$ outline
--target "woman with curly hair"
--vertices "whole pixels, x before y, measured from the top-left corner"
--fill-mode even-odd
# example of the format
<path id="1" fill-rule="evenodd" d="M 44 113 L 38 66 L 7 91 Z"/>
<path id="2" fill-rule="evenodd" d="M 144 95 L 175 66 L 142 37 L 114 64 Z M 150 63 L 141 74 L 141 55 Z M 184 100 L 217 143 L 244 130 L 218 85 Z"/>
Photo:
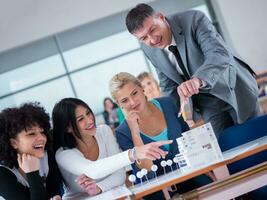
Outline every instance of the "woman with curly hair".
<path id="1" fill-rule="evenodd" d="M 60 185 L 61 181 L 60 174 L 53 155 L 49 149 L 48 134 L 50 129 L 49 116 L 41 106 L 37 103 L 26 103 L 20 107 L 8 108 L 3 110 L 0 114 L 0 196 L 7 200 L 15 199 L 26 200 L 46 200 L 50 198 L 56 200 L 60 200 Z"/>

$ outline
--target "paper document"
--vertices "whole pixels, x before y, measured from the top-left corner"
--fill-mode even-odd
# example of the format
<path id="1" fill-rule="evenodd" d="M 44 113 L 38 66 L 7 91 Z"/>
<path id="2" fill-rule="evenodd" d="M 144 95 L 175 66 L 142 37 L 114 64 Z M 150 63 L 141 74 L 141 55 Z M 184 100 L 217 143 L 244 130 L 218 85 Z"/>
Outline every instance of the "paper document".
<path id="1" fill-rule="evenodd" d="M 110 190 L 100 194 L 96 196 L 88 197 L 82 199 L 84 200 L 110 200 L 117 199 L 122 197 L 126 197 L 132 194 L 132 193 L 127 187 L 123 186 L 119 186 Z"/>

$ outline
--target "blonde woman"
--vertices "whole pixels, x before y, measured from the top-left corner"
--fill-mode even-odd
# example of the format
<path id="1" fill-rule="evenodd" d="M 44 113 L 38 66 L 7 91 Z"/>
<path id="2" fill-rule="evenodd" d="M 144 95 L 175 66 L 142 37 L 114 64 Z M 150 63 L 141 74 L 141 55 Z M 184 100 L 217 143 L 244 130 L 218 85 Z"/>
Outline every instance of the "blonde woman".
<path id="1" fill-rule="evenodd" d="M 163 150 L 168 151 L 167 157 L 154 161 L 154 162 L 158 167 L 157 175 L 164 174 L 164 170 L 159 163 L 163 160 L 173 159 L 178 152 L 179 154 L 177 145 L 176 138 L 181 136 L 181 133 L 189 129 L 187 124 L 182 120 L 184 119 L 178 117 L 178 109 L 169 97 L 162 97 L 148 101 L 143 91 L 142 85 L 136 77 L 126 72 L 122 72 L 115 75 L 109 82 L 109 88 L 112 96 L 117 102 L 117 103 L 122 109 L 125 115 L 126 120 L 114 131 L 121 149 L 124 150 L 157 141 L 168 140 L 173 140 L 173 144 L 163 145 Z M 153 162 L 150 160 L 144 159 L 139 162 L 133 164 L 132 166 L 135 173 L 145 167 L 149 172 Z M 188 181 L 179 185 L 179 192 L 185 192 L 203 184 L 199 184 L 195 181 Z M 149 198 L 153 199 L 159 199 L 163 198 L 163 195 L 158 193 L 157 195 Z M 154 177 L 154 173 L 148 172 L 148 178 Z M 171 170 L 170 166 L 165 168 L 167 172 Z M 177 165 L 173 165 L 172 168 L 175 169 Z M 209 182 L 208 180 L 204 182 Z"/>

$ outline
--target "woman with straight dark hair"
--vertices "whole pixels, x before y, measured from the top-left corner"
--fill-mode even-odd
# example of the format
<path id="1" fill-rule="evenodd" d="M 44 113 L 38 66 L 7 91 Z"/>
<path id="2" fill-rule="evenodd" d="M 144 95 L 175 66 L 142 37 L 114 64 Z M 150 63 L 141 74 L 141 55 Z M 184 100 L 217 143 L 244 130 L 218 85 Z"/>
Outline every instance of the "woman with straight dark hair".
<path id="1" fill-rule="evenodd" d="M 65 189 L 65 193 L 62 199 L 80 198 L 87 195 L 95 195 L 125 183 L 125 172 L 123 167 L 129 165 L 138 159 L 142 159 L 146 158 L 152 160 L 165 156 L 166 152 L 160 149 L 159 146 L 171 143 L 171 141 L 157 142 L 120 152 L 118 145 L 110 127 L 103 125 L 96 126 L 95 121 L 95 117 L 92 111 L 88 105 L 80 99 L 72 98 L 63 99 L 55 105 L 52 116 L 53 122 L 53 135 L 55 148 L 57 149 L 56 158 L 60 170 L 64 179 Z"/>
<path id="2" fill-rule="evenodd" d="M 18 108 L 7 108 L 0 113 L 0 196 L 7 200 L 12 200 L 16 199 L 23 200 L 46 200 L 49 198 L 56 200 L 60 200 L 60 190 L 61 178 L 54 158 L 49 148 L 49 140 L 48 133 L 50 129 L 49 116 L 41 106 L 37 103 L 27 103 Z"/>
<path id="3" fill-rule="evenodd" d="M 117 109 L 118 107 L 112 100 L 111 98 L 107 97 L 103 100 L 104 109 L 103 116 L 106 124 L 110 126 L 113 131 L 119 124 L 119 118 Z"/>

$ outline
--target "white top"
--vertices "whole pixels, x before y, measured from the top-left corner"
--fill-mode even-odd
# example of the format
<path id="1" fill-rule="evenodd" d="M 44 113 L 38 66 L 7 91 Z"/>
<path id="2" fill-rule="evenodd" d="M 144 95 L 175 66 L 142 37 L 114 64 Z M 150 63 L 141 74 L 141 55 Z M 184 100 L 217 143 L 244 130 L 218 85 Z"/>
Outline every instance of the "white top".
<path id="1" fill-rule="evenodd" d="M 128 156 L 128 151 L 121 152 L 111 129 L 106 125 L 99 125 L 96 129 L 96 140 L 98 144 L 99 148 L 99 156 L 97 160 L 93 161 L 86 159 L 82 153 L 76 148 L 71 149 L 67 149 L 59 148 L 56 153 L 56 160 L 58 164 L 59 168 L 64 179 L 65 191 L 63 199 L 78 199 L 80 195 L 84 195 L 84 193 L 80 186 L 74 181 L 79 175 L 84 174 L 89 177 L 95 180 L 103 192 L 108 190 L 114 187 L 124 184 L 125 180 L 125 170 L 122 168 L 132 163 Z"/>
<path id="2" fill-rule="evenodd" d="M 164 49 L 165 53 L 167 53 L 167 55 L 170 61 L 176 68 L 179 74 L 184 75 L 180 67 L 179 66 L 179 65 L 176 58 L 172 52 L 168 50 L 169 46 L 176 46 L 177 46 L 173 36 L 172 34 L 172 40 L 170 44 L 171 45 L 167 45 Z M 188 69 L 186 65 L 185 66 L 187 73 L 188 71 Z"/>
<path id="3" fill-rule="evenodd" d="M 180 67 L 179 66 L 179 65 L 176 58 L 172 52 L 170 50 L 169 52 L 169 48 L 168 50 L 169 46 L 177 46 L 176 42 L 175 41 L 174 37 L 172 34 L 172 39 L 170 45 L 168 45 L 163 49 L 164 51 L 167 55 L 171 63 L 175 66 L 176 66 L 176 68 L 179 74 L 184 75 Z M 207 85 L 205 81 L 201 80 L 202 84 L 200 87 L 200 88 L 204 88 Z M 186 65 L 184 65 L 185 68 L 188 74 L 190 74 L 188 69 Z"/>

